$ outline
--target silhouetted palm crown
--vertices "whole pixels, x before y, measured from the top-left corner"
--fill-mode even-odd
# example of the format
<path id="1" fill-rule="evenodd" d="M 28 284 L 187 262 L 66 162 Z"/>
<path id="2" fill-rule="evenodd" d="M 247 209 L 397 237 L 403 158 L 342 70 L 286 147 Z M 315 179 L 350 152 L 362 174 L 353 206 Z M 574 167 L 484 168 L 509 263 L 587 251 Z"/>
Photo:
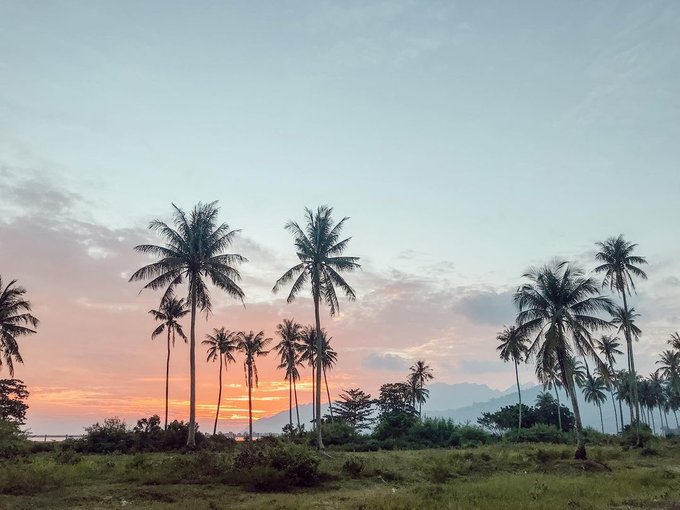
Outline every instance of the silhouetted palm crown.
<path id="1" fill-rule="evenodd" d="M 329 306 L 331 315 L 335 315 L 340 309 L 335 287 L 339 287 L 351 301 L 356 297 L 354 291 L 339 273 L 345 271 L 353 271 L 360 268 L 357 257 L 342 256 L 351 238 L 340 240 L 343 226 L 348 218 L 344 218 L 335 225 L 331 215 L 333 209 L 322 205 L 314 212 L 306 207 L 305 212 L 307 224 L 304 230 L 295 221 L 288 222 L 285 227 L 293 236 L 299 263 L 287 271 L 276 283 L 273 289 L 276 293 L 284 285 L 294 280 L 293 284 L 287 299 L 290 304 L 303 288 L 306 283 L 310 283 L 313 296 Z"/>
<path id="2" fill-rule="evenodd" d="M 621 333 L 625 332 L 626 327 L 630 331 L 631 339 L 638 341 L 640 336 L 642 333 L 641 329 L 635 324 L 635 320 L 640 316 L 635 310 L 635 308 L 630 308 L 626 311 L 623 307 L 615 306 L 610 312 L 612 317 L 611 324 L 618 327 L 618 332 Z"/>
<path id="3" fill-rule="evenodd" d="M 274 347 L 279 355 L 280 362 L 277 368 L 286 370 L 285 380 L 292 378 L 295 380 L 299 379 L 299 373 L 296 366 L 300 363 L 300 355 L 302 348 L 303 329 L 301 325 L 293 320 L 288 319 L 284 319 L 283 322 L 277 325 L 277 333 L 282 340 Z"/>
<path id="4" fill-rule="evenodd" d="M 619 348 L 621 345 L 618 338 L 610 335 L 603 335 L 600 339 L 596 340 L 595 344 L 599 352 L 604 358 L 609 366 L 613 367 L 615 363 L 615 356 L 622 355 L 623 353 Z"/>
<path id="5" fill-rule="evenodd" d="M 502 360 L 507 362 L 512 359 L 514 361 L 519 362 L 523 361 L 527 353 L 527 344 L 528 340 L 516 326 L 505 327 L 504 330 L 497 335 L 497 339 L 500 343 L 497 348 L 497 349 Z"/>
<path id="6" fill-rule="evenodd" d="M 23 363 L 18 344 L 18 337 L 36 333 L 35 329 L 40 321 L 30 313 L 31 309 L 30 302 L 23 297 L 26 291 L 23 287 L 17 285 L 17 280 L 12 280 L 5 287 L 0 276 L 0 349 L 1 353 L 0 362 L 0 368 L 3 362 L 7 365 L 11 377 L 14 377 L 14 362 Z"/>
<path id="7" fill-rule="evenodd" d="M 238 349 L 245 354 L 244 367 L 246 374 L 246 383 L 257 387 L 259 382 L 257 368 L 255 361 L 258 356 L 266 356 L 269 352 L 266 348 L 271 341 L 272 343 L 272 338 L 266 338 L 263 330 L 257 333 L 250 331 L 249 333 L 241 332 L 238 337 Z M 248 369 L 252 370 L 250 381 Z"/>
<path id="8" fill-rule="evenodd" d="M 680 333 L 676 332 L 675 332 L 670 335 L 668 342 L 668 343 L 672 348 L 680 351 Z"/>
<path id="9" fill-rule="evenodd" d="M 224 361 L 228 363 L 236 362 L 233 354 L 238 348 L 238 334 L 222 328 L 214 328 L 212 334 L 207 334 L 205 340 L 201 343 L 207 346 L 207 357 L 206 361 L 213 361 L 217 360 L 219 356 L 223 356 Z"/>
<path id="10" fill-rule="evenodd" d="M 189 215 L 173 204 L 175 210 L 173 222 L 174 228 L 159 220 L 155 220 L 150 223 L 149 228 L 164 237 L 165 245 L 144 244 L 136 246 L 135 250 L 141 253 L 158 257 L 160 260 L 142 267 L 131 276 L 130 281 L 149 280 L 144 289 L 171 289 L 187 280 L 189 287 L 188 296 L 196 295 L 196 305 L 202 310 L 210 312 L 211 304 L 209 292 L 204 278 L 208 278 L 213 285 L 233 297 L 243 300 L 245 294 L 236 282 L 240 280 L 240 274 L 233 266 L 248 260 L 240 255 L 224 253 L 226 249 L 231 245 L 238 230 L 231 230 L 227 224 L 217 224 L 217 215 L 219 210 L 215 202 L 205 204 L 198 204 Z"/>
<path id="11" fill-rule="evenodd" d="M 622 294 L 626 293 L 629 294 L 635 290 L 635 286 L 633 276 L 643 279 L 647 279 L 647 274 L 637 266 L 648 264 L 644 257 L 636 256 L 632 254 L 637 245 L 626 241 L 621 234 L 617 237 L 612 237 L 601 243 L 596 243 L 600 250 L 596 255 L 596 260 L 602 263 L 594 269 L 596 273 L 604 273 L 603 286 L 608 286 L 612 290 L 616 291 Z"/>
<path id="12" fill-rule="evenodd" d="M 175 342 L 175 333 L 186 342 L 187 338 L 180 323 L 177 321 L 187 315 L 190 311 L 187 307 L 184 299 L 178 299 L 172 295 L 167 298 L 162 300 L 158 310 L 150 310 L 148 313 L 152 315 L 155 320 L 160 322 L 159 326 L 152 332 L 152 339 L 157 337 L 167 329 L 172 333 L 171 338 L 173 346 Z"/>
<path id="13" fill-rule="evenodd" d="M 590 403 L 600 405 L 606 401 L 606 392 L 605 394 L 606 386 L 602 379 L 591 376 L 593 375 L 588 374 L 582 388 L 585 400 Z"/>

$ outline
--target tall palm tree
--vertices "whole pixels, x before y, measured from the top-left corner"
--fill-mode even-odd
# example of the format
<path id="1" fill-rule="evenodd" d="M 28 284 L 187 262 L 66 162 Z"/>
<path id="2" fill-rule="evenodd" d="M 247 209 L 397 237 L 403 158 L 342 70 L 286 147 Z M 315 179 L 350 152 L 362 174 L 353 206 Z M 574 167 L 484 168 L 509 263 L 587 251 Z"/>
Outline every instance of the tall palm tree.
<path id="1" fill-rule="evenodd" d="M 310 282 L 315 314 L 315 325 L 317 336 L 317 356 L 322 352 L 322 341 L 319 306 L 322 302 L 329 307 L 331 316 L 339 312 L 339 303 L 335 287 L 339 287 L 350 301 L 356 298 L 354 290 L 339 273 L 359 269 L 358 257 L 342 256 L 351 238 L 340 240 L 342 230 L 348 218 L 344 218 L 336 224 L 332 217 L 332 208 L 322 205 L 314 212 L 306 207 L 305 214 L 306 225 L 304 229 L 292 220 L 284 226 L 293 235 L 297 256 L 300 262 L 284 273 L 275 285 L 272 291 L 276 292 L 289 282 L 294 281 L 287 300 L 290 304 L 306 285 Z M 322 363 L 316 363 L 316 400 L 315 404 L 317 448 L 324 449 L 320 423 L 320 394 Z"/>
<path id="2" fill-rule="evenodd" d="M 260 356 L 265 356 L 270 352 L 264 349 L 272 342 L 272 338 L 266 338 L 263 331 L 256 333 L 252 331 L 247 333 L 243 332 L 239 333 L 238 338 L 238 349 L 245 355 L 244 364 L 244 370 L 246 382 L 248 389 L 249 417 L 249 437 L 251 441 L 253 437 L 252 424 L 252 392 L 253 386 L 258 387 L 258 373 L 256 363 L 256 358 Z"/>
<path id="3" fill-rule="evenodd" d="M 332 347 L 330 343 L 333 337 L 328 337 L 325 331 L 322 329 L 322 340 L 321 344 L 322 348 L 321 353 L 321 365 L 323 374 L 324 382 L 326 389 L 329 406 L 329 410 L 332 421 L 333 419 L 333 408 L 327 378 L 327 372 L 333 368 L 337 362 L 337 352 Z"/>
<path id="4" fill-rule="evenodd" d="M 135 247 L 136 251 L 160 259 L 139 269 L 131 276 L 130 281 L 149 280 L 144 289 L 165 289 L 165 296 L 171 295 L 176 287 L 186 282 L 188 286 L 188 299 L 191 311 L 190 336 L 190 410 L 187 444 L 189 448 L 195 448 L 196 414 L 196 374 L 195 351 L 196 343 L 195 326 L 198 309 L 209 314 L 211 310 L 211 300 L 207 281 L 243 303 L 244 293 L 236 282 L 240 280 L 240 274 L 234 266 L 247 261 L 242 255 L 225 253 L 226 249 L 230 247 L 238 231 L 230 229 L 226 222 L 218 225 L 217 220 L 219 209 L 216 202 L 206 204 L 198 203 L 189 214 L 174 205 L 173 228 L 160 220 L 154 220 L 149 225 L 149 229 L 158 234 L 164 239 L 164 245 L 143 244 Z"/>
<path id="5" fill-rule="evenodd" d="M 289 423 L 292 434 L 293 428 L 292 410 L 293 402 L 293 390 L 295 393 L 295 404 L 298 430 L 300 426 L 299 411 L 297 403 L 297 395 L 296 388 L 292 387 L 300 377 L 298 367 L 301 363 L 300 358 L 303 330 L 301 325 L 293 320 L 284 318 L 283 322 L 277 325 L 277 333 L 281 340 L 275 347 L 279 356 L 280 363 L 277 368 L 285 370 L 285 378 L 289 383 Z"/>
<path id="6" fill-rule="evenodd" d="M 219 369 L 218 384 L 219 386 L 215 420 L 214 425 L 213 434 L 216 434 L 219 415 L 221 405 L 222 387 L 222 368 L 226 372 L 229 363 L 236 363 L 233 354 L 238 349 L 237 333 L 229 331 L 223 328 L 214 328 L 212 334 L 207 334 L 205 340 L 201 343 L 207 346 L 207 362 L 219 360 Z"/>
<path id="7" fill-rule="evenodd" d="M 596 346 L 599 353 L 609 368 L 600 374 L 607 385 L 611 395 L 614 408 L 614 413 L 616 424 L 616 429 L 618 434 L 619 429 L 616 406 L 614 399 L 614 389 L 616 386 L 616 372 L 614 368 L 616 356 L 624 354 L 619 348 L 620 343 L 618 338 L 610 335 L 602 335 L 596 342 Z M 619 400 L 619 409 L 621 417 L 621 431 L 623 428 L 623 415 L 620 398 Z"/>
<path id="8" fill-rule="evenodd" d="M 425 403 L 429 395 L 429 390 L 425 389 L 425 384 L 434 378 L 434 377 L 431 367 L 423 360 L 419 360 L 409 368 L 410 372 L 408 380 L 413 398 L 413 407 L 417 402 L 418 406 L 418 414 L 421 419 L 422 417 L 422 404 Z"/>
<path id="9" fill-rule="evenodd" d="M 312 422 L 315 428 L 316 420 L 316 400 L 315 381 L 317 354 L 317 341 L 316 328 L 313 326 L 307 326 L 303 328 L 302 337 L 302 342 L 300 356 L 300 362 L 305 363 L 312 371 Z"/>
<path id="10" fill-rule="evenodd" d="M 675 332 L 670 335 L 668 342 L 668 344 L 671 345 L 671 348 L 680 351 L 680 333 L 676 332 Z"/>
<path id="11" fill-rule="evenodd" d="M 668 381 L 670 387 L 674 389 L 675 391 L 680 392 L 680 351 L 670 350 L 666 350 L 661 353 L 660 358 L 656 363 L 656 364 L 660 365 L 659 370 L 660 374 Z"/>
<path id="12" fill-rule="evenodd" d="M 17 280 L 13 280 L 3 287 L 2 277 L 0 277 L 0 367 L 2 366 L 3 360 L 9 371 L 10 376 L 14 378 L 14 362 L 23 363 L 23 359 L 19 351 L 18 337 L 35 334 L 39 322 L 37 318 L 31 314 L 31 303 L 24 297 L 26 289 L 17 285 Z"/>
<path id="13" fill-rule="evenodd" d="M 582 389 L 586 402 L 595 404 L 598 408 L 600 416 L 602 433 L 604 433 L 604 427 L 602 411 L 602 405 L 607 399 L 605 392 L 606 386 L 602 379 L 593 377 L 591 374 L 587 374 L 587 377 Z"/>
<path id="14" fill-rule="evenodd" d="M 551 367 L 558 363 L 560 379 L 570 397 L 575 418 L 578 443 L 575 458 L 583 460 L 586 456 L 585 442 L 574 382 L 573 359 L 574 355 L 591 358 L 601 364 L 594 347 L 591 331 L 609 328 L 609 323 L 594 314 L 609 310 L 613 304 L 608 298 L 599 295 L 599 291 L 594 279 L 585 276 L 582 270 L 567 263 L 557 261 L 540 268 L 532 268 L 523 276 L 530 281 L 522 285 L 516 292 L 514 300 L 519 309 L 517 320 L 521 333 L 528 335 L 536 335 L 528 351 L 529 355 L 535 357 L 537 364 Z"/>
<path id="15" fill-rule="evenodd" d="M 626 335 L 637 343 L 643 331 L 634 323 L 639 316 L 634 307 L 627 310 L 620 306 L 615 306 L 611 311 L 611 322 L 612 326 L 617 327 L 617 333 Z M 633 423 L 636 416 L 634 409 L 637 404 L 638 394 L 637 396 L 638 385 L 634 384 L 630 387 L 629 402 L 630 423 Z M 633 381 L 637 380 L 637 374 L 634 374 L 631 368 L 630 350 L 627 349 L 627 367 L 629 374 L 633 374 L 625 380 L 632 384 Z"/>
<path id="16" fill-rule="evenodd" d="M 515 368 L 516 382 L 518 393 L 519 408 L 518 425 L 518 437 L 520 436 L 522 424 L 522 408 L 521 389 L 518 372 L 518 366 L 520 362 L 525 361 L 527 353 L 527 344 L 529 340 L 525 335 L 520 334 L 516 326 L 504 327 L 503 331 L 499 332 L 496 338 L 500 343 L 497 348 L 501 359 L 505 362 L 512 360 Z"/>
<path id="17" fill-rule="evenodd" d="M 152 315 L 155 320 L 161 322 L 152 333 L 152 340 L 167 330 L 166 382 L 165 383 L 165 413 L 164 430 L 167 430 L 168 418 L 169 396 L 169 377 L 171 342 L 174 348 L 176 336 L 177 335 L 187 343 L 187 338 L 180 323 L 178 321 L 188 314 L 189 312 L 184 299 L 178 299 L 173 296 L 168 296 L 167 299 L 162 299 L 158 310 L 150 310 L 148 313 Z"/>
<path id="18" fill-rule="evenodd" d="M 624 316 L 628 314 L 629 309 L 627 299 L 631 292 L 635 292 L 635 285 L 634 278 L 647 279 L 647 275 L 639 266 L 647 264 L 647 259 L 633 254 L 637 244 L 627 242 L 621 234 L 617 237 L 612 237 L 603 242 L 597 243 L 599 250 L 596 254 L 596 258 L 601 264 L 595 268 L 595 272 L 604 274 L 602 285 L 608 287 L 622 296 Z M 631 331 L 628 324 L 622 323 L 623 331 L 627 346 L 628 368 L 635 380 L 636 374 Z M 635 385 L 633 395 L 633 406 L 635 410 L 635 419 L 639 420 L 639 414 L 637 398 L 637 387 Z M 631 424 L 633 419 L 631 408 Z"/>

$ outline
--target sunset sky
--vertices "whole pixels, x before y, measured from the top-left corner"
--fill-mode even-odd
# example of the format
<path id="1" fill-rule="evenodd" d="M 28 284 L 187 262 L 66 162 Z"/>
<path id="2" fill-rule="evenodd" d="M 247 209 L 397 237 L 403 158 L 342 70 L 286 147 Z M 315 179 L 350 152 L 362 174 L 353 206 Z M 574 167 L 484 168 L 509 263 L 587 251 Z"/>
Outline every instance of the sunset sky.
<path id="1" fill-rule="evenodd" d="M 359 295 L 355 303 L 342 302 L 340 317 L 321 317 L 340 358 L 330 377 L 331 392 L 357 386 L 374 393 L 381 383 L 401 380 L 415 359 L 428 360 L 439 382 L 477 382 L 504 389 L 514 383 L 514 371 L 496 357 L 495 333 L 515 318 L 511 298 L 527 267 L 561 257 L 593 269 L 595 242 L 623 232 L 651 262 L 634 302 L 644 334 L 637 348 L 639 370 L 647 375 L 670 333 L 680 327 L 680 2 L 454 2 L 394 0 L 369 2 L 192 2 L 110 1 L 53 2 L 0 0 L 0 276 L 24 284 L 40 323 L 38 334 L 22 340 L 24 363 L 15 370 L 31 391 L 28 425 L 35 433 L 79 433 L 85 425 L 115 414 L 129 421 L 163 411 L 165 350 L 162 339 L 150 340 L 154 324 L 147 311 L 157 306 L 160 295 L 127 282 L 130 274 L 148 261 L 131 248 L 155 239 L 145 227 L 154 218 L 171 220 L 171 201 L 187 209 L 198 201 L 220 200 L 221 220 L 242 231 L 234 250 L 251 260 L 241 268 L 246 307 L 215 291 L 215 314 L 198 322 L 199 339 L 214 327 L 263 330 L 271 337 L 283 317 L 311 323 L 314 313 L 309 298 L 290 305 L 270 292 L 275 280 L 297 260 L 284 222 L 301 218 L 304 206 L 332 205 L 338 217 L 348 216 L 349 255 L 360 256 L 364 271 L 347 277 Z M 261 384 L 254 394 L 257 417 L 287 409 L 287 388 L 272 356 L 258 360 Z M 248 409 L 241 358 L 226 377 L 221 430 L 243 430 Z M 201 430 L 210 430 L 217 393 L 217 365 L 204 363 L 204 348 L 198 347 L 198 411 Z M 172 352 L 171 418 L 188 418 L 188 347 L 180 342 Z M 299 399 L 309 403 L 311 384 L 307 370 Z M 532 380 L 532 367 L 523 368 L 523 382 Z"/>

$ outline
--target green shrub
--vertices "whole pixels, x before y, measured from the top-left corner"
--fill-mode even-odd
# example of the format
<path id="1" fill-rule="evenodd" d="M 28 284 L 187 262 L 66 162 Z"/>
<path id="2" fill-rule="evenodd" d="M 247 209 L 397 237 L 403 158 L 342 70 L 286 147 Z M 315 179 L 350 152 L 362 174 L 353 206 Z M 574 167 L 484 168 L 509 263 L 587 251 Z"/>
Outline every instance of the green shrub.
<path id="1" fill-rule="evenodd" d="M 0 420 L 0 458 L 9 458 L 27 453 L 30 449 L 30 445 L 25 433 L 20 430 L 18 424 L 10 421 Z"/>
<path id="2" fill-rule="evenodd" d="M 439 457 L 434 459 L 431 463 L 425 466 L 424 471 L 429 481 L 439 484 L 447 482 L 453 475 L 450 462 L 443 458 Z"/>
<path id="3" fill-rule="evenodd" d="M 69 447 L 64 447 L 57 451 L 54 457 L 56 463 L 63 465 L 74 465 L 78 463 L 82 460 L 82 455 L 78 453 Z"/>
<path id="4" fill-rule="evenodd" d="M 342 471 L 349 476 L 353 478 L 359 477 L 363 471 L 365 467 L 365 463 L 362 458 L 355 456 L 349 456 L 345 461 L 342 467 Z"/>

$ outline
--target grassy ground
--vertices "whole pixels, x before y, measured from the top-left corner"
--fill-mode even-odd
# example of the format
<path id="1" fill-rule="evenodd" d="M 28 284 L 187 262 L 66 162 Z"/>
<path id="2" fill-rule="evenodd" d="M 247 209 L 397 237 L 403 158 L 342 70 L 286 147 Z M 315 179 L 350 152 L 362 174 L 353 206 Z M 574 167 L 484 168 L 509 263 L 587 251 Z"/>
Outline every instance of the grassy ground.
<path id="1" fill-rule="evenodd" d="M 471 449 L 403 451 L 385 451 L 356 454 L 333 452 L 329 458 L 322 455 L 320 465 L 324 480 L 319 486 L 282 493 L 258 493 L 230 484 L 220 466 L 229 464 L 232 454 L 161 454 L 68 456 L 38 453 L 21 460 L 6 461 L 0 468 L 0 509 L 102 509 L 121 508 L 218 509 L 401 509 L 600 509 L 680 509 L 680 443 L 658 442 L 643 450 L 625 450 L 616 446 L 590 447 L 588 462 L 578 462 L 571 459 L 574 448 L 560 445 L 520 445 L 502 444 Z M 362 467 L 361 472 L 350 475 L 345 463 Z"/>

